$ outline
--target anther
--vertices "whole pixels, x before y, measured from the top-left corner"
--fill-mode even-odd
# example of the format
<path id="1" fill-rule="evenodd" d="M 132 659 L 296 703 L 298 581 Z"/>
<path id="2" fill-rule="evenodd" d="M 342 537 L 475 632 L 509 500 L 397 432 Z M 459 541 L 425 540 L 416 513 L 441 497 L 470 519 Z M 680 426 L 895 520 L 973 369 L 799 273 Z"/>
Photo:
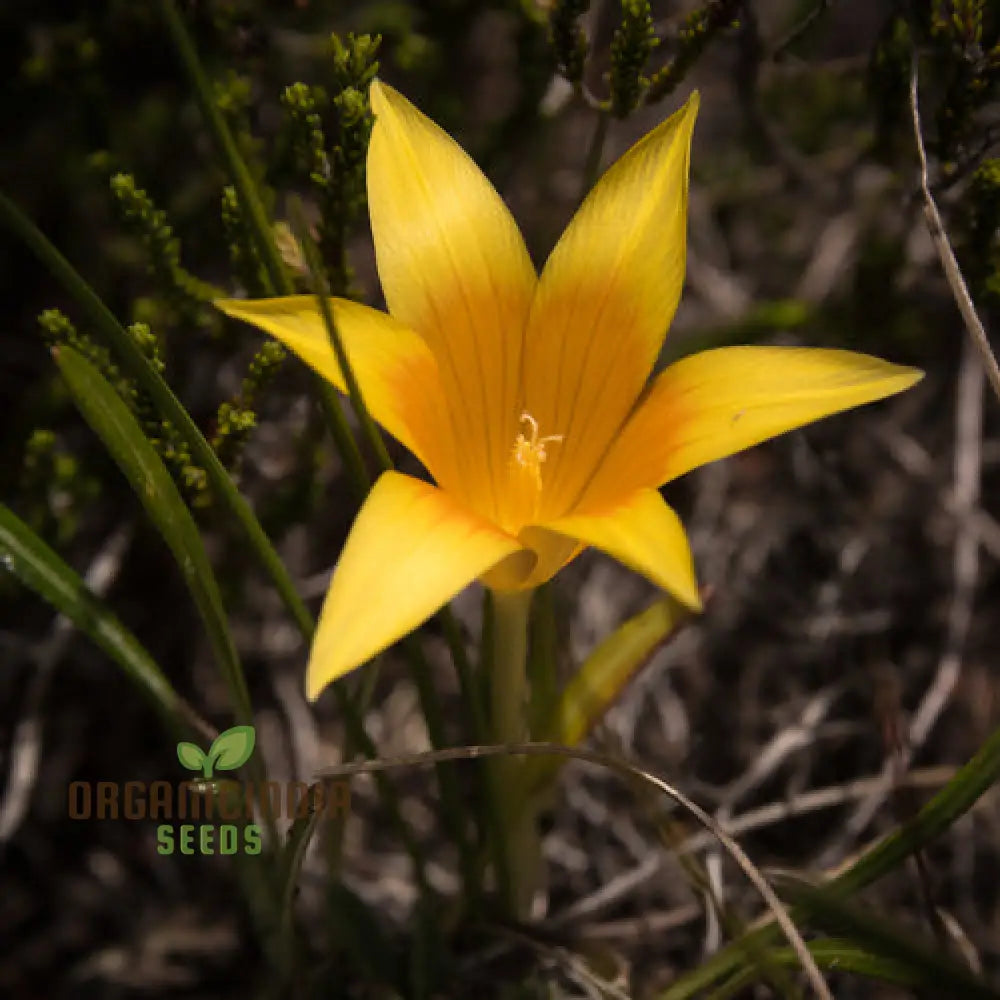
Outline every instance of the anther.
<path id="1" fill-rule="evenodd" d="M 563 440 L 563 435 L 548 435 L 543 437 L 539 437 L 539 426 L 537 420 L 528 413 L 523 411 L 520 418 L 520 423 L 527 424 L 530 430 L 530 434 L 527 438 L 523 433 L 519 433 L 516 438 L 513 450 L 513 459 L 517 464 L 526 469 L 533 478 L 536 488 L 541 489 L 541 464 L 547 460 L 546 444 L 559 442 Z"/>

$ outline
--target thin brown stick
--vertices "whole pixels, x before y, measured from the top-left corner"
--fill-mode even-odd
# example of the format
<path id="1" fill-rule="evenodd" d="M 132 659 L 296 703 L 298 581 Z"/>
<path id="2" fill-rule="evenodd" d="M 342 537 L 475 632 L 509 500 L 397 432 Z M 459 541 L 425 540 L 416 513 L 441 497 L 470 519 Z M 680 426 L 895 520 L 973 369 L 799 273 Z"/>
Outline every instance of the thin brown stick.
<path id="1" fill-rule="evenodd" d="M 734 839 L 726 833 L 708 813 L 675 787 L 648 771 L 619 757 L 604 753 L 552 743 L 520 743 L 505 745 L 483 745 L 451 748 L 390 758 L 349 762 L 319 771 L 317 778 L 342 778 L 350 775 L 462 760 L 473 760 L 502 755 L 559 755 L 589 762 L 650 784 L 690 813 L 701 826 L 712 832 L 758 891 L 779 924 L 796 955 L 816 995 L 824 1000 L 834 1000 L 820 971 L 787 911 L 759 870 Z"/>
<path id="2" fill-rule="evenodd" d="M 882 774 L 858 779 L 841 785 L 827 786 L 798 794 L 791 799 L 775 801 L 738 815 L 727 821 L 723 826 L 730 835 L 738 836 L 821 810 L 842 806 L 864 798 L 885 788 Z M 584 917 L 589 917 L 609 908 L 659 872 L 665 863 L 662 855 L 650 855 L 637 866 L 614 877 L 593 893 L 575 902 L 568 908 L 546 919 L 542 925 L 549 929 L 558 929 Z M 901 779 L 902 784 L 914 789 L 935 789 L 947 783 L 954 775 L 956 769 L 947 765 L 911 771 Z M 707 849 L 713 841 L 710 832 L 700 831 L 689 836 L 678 845 L 677 852 L 692 852 Z"/>
<path id="3" fill-rule="evenodd" d="M 911 64 L 910 91 L 910 104 L 914 133 L 920 164 L 920 181 L 925 218 L 931 239 L 938 253 L 945 276 L 961 314 L 965 325 L 981 358 L 994 395 L 1000 400 L 1000 367 L 992 350 L 986 330 L 977 313 L 930 189 L 927 158 L 923 139 L 918 98 L 918 55 L 914 48 Z"/>

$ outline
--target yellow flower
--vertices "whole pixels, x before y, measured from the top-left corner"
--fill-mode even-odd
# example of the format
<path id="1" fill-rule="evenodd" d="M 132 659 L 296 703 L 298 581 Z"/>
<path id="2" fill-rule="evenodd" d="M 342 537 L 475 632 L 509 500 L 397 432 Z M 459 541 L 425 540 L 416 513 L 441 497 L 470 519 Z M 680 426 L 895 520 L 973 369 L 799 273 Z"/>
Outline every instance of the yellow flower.
<path id="1" fill-rule="evenodd" d="M 368 408 L 379 423 L 418 457 L 436 484 L 388 471 L 375 484 L 351 530 L 324 603 L 306 674 L 309 697 L 415 628 L 476 578 L 497 591 L 530 588 L 544 582 L 588 545 L 606 552 L 696 610 L 699 597 L 685 531 L 658 491 L 662 484 L 696 467 L 832 413 L 888 396 L 914 384 L 922 373 L 851 352 L 771 347 L 721 348 L 684 358 L 645 386 L 681 294 L 685 268 L 688 165 L 698 95 L 626 153 L 598 182 L 537 277 L 516 224 L 490 182 L 452 139 L 389 86 L 376 82 L 370 90 L 375 122 L 368 157 L 368 197 L 378 268 L 389 314 L 345 300 L 332 299 L 333 314 Z M 313 296 L 221 302 L 219 308 L 275 336 L 341 391 L 346 387 Z"/>

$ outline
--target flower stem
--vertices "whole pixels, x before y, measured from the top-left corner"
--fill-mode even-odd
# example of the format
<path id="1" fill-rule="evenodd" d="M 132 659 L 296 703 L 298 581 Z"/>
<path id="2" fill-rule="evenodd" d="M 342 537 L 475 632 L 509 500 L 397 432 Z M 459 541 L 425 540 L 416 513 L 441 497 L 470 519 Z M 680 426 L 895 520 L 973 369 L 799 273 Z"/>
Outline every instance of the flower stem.
<path id="1" fill-rule="evenodd" d="M 591 142 L 588 149 L 583 169 L 579 199 L 582 202 L 593 186 L 599 174 L 602 156 L 610 122 L 610 114 L 605 108 L 598 111 Z"/>
<path id="2" fill-rule="evenodd" d="M 533 591 L 493 591 L 493 643 L 490 684 L 493 738 L 499 743 L 519 743 L 528 737 L 526 668 L 528 621 Z M 492 784 L 502 822 L 503 842 L 500 846 L 507 874 L 507 897 L 504 902 L 512 919 L 523 920 L 529 916 L 539 874 L 540 852 L 534 814 L 529 801 L 524 795 L 520 761 L 511 755 L 495 758 Z"/>

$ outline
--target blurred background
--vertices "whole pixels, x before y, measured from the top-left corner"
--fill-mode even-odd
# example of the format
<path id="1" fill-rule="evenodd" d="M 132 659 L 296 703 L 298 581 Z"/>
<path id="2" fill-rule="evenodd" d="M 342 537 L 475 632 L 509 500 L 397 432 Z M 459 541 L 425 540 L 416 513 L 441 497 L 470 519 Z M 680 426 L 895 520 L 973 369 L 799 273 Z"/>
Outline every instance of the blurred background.
<path id="1" fill-rule="evenodd" d="M 595 743 L 638 758 L 729 823 L 762 867 L 833 872 L 875 837 L 906 818 L 972 754 L 996 725 L 1000 453 L 995 412 L 923 218 L 908 89 L 913 21 L 923 55 L 920 98 L 933 192 L 987 328 L 1000 305 L 999 14 L 991 3 L 792 0 L 653 2 L 654 47 L 643 72 L 673 66 L 660 99 L 611 122 L 600 163 L 607 165 L 698 88 L 703 98 L 693 149 L 687 288 L 660 362 L 712 345 L 767 342 L 851 348 L 926 369 L 926 380 L 902 397 L 826 421 L 685 477 L 665 490 L 689 530 L 708 608 L 648 663 L 607 717 Z M 7 0 L 0 12 L 0 184 L 126 322 L 145 322 L 159 337 L 167 379 L 207 435 L 220 432 L 219 403 L 242 405 L 254 419 L 221 435 L 228 463 L 314 609 L 356 509 L 303 367 L 293 359 L 272 366 L 250 401 L 240 388 L 262 339 L 214 314 L 198 281 L 231 295 L 253 290 L 253 273 L 223 208 L 226 179 L 155 4 Z M 9 575 L 0 581 L 0 997 L 230 997 L 256 995 L 263 967 L 228 859 L 158 855 L 152 823 L 70 821 L 65 800 L 69 781 L 177 779 L 175 744 L 118 668 Z M 505 195 L 539 267 L 578 204 L 597 114 L 562 75 L 548 19 L 569 9 L 526 0 L 192 1 L 180 5 L 226 118 L 280 221 L 291 193 L 302 195 L 319 228 L 335 214 L 344 256 L 327 257 L 335 284 L 373 306 L 381 303 L 362 195 L 332 208 L 302 149 L 302 116 L 311 112 L 357 176 L 350 106 L 304 98 L 337 94 L 352 70 L 329 36 L 381 35 L 378 72 L 457 138 Z M 1 232 L 0 496 L 100 592 L 202 714 L 223 729 L 230 721 L 225 692 L 180 575 L 117 469 L 74 409 L 45 346 L 60 312 L 85 333 L 86 320 L 46 269 L 14 238 Z M 543 947 L 510 941 L 502 963 L 536 962 L 551 996 L 602 995 L 545 950 L 572 940 L 633 996 L 652 996 L 717 948 L 725 935 L 664 836 L 693 849 L 720 898 L 753 914 L 752 890 L 690 823 L 594 767 L 567 767 L 548 822 L 549 903 Z M 258 746 L 274 776 L 307 778 L 338 754 L 343 724 L 329 695 L 309 707 L 302 691 L 306 649 L 278 599 L 182 456 L 178 463 L 217 571 L 253 695 Z M 1000 952 L 1000 807 L 989 794 L 926 853 L 923 877 L 904 866 L 864 897 L 874 909 L 919 927 L 929 894 L 946 915 L 959 951 L 995 970 Z M 345 843 L 345 885 L 375 912 L 392 968 L 414 963 L 414 891 L 404 853 L 381 819 L 371 782 L 358 778 Z M 585 553 L 543 595 L 558 611 L 560 665 L 567 677 L 599 640 L 655 596 L 648 584 L 601 556 Z M 370 970 L 331 946 L 323 916 L 330 900 L 319 849 L 307 856 L 297 902 L 326 995 L 377 995 Z M 379 679 L 367 727 L 385 756 L 428 747 L 414 689 L 390 653 Z M 431 884 L 446 897 L 458 890 L 454 858 L 441 837 L 432 771 L 394 774 L 408 817 L 432 856 Z M 596 0 L 578 19 L 590 42 L 581 82 L 591 100 L 605 98 L 620 4 Z M 473 948 L 452 956 L 443 996 L 494 990 L 496 959 Z M 432 625 L 424 637 L 454 741 L 463 738 L 462 710 L 442 634 Z M 834 993 L 843 998 L 910 995 L 844 976 Z M 479 631 L 481 595 L 470 590 L 454 606 L 471 641 Z"/>

